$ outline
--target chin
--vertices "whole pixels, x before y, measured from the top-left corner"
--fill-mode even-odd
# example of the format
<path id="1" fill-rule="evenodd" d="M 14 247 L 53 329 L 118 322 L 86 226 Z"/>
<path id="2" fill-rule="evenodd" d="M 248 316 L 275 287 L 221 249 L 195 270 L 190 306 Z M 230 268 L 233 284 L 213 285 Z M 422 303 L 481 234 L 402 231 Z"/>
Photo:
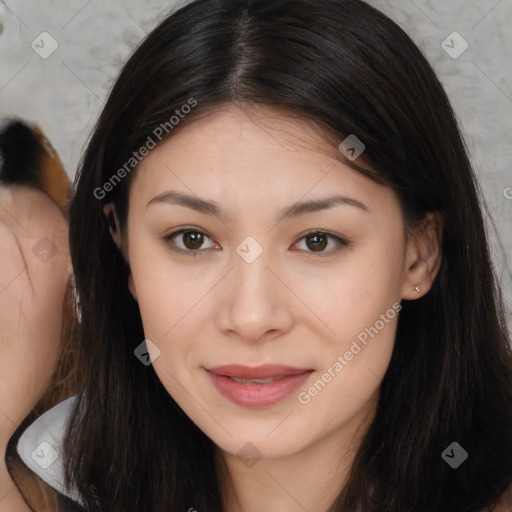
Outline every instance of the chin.
<path id="1" fill-rule="evenodd" d="M 303 435 L 291 436 L 289 430 L 283 429 L 281 433 L 274 432 L 268 436 L 269 429 L 266 426 L 258 428 L 256 424 L 252 428 L 242 430 L 243 434 L 237 435 L 227 427 L 228 431 L 232 432 L 234 437 L 232 438 L 227 435 L 213 437 L 208 436 L 222 451 L 238 457 L 242 459 L 248 458 L 274 460 L 289 457 L 307 448 L 309 444 Z"/>

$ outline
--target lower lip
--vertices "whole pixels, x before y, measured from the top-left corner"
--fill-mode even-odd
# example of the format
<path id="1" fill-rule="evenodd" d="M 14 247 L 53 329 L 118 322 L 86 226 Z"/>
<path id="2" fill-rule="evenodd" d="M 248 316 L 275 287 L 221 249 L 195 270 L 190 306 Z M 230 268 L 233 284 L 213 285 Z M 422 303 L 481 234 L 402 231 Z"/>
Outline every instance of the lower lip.
<path id="1" fill-rule="evenodd" d="M 237 382 L 228 377 L 218 375 L 208 371 L 208 373 L 218 391 L 224 396 L 239 406 L 252 407 L 263 407 L 272 405 L 280 401 L 289 395 L 294 391 L 311 375 L 312 370 L 304 373 L 287 377 L 265 384 L 246 384 Z"/>

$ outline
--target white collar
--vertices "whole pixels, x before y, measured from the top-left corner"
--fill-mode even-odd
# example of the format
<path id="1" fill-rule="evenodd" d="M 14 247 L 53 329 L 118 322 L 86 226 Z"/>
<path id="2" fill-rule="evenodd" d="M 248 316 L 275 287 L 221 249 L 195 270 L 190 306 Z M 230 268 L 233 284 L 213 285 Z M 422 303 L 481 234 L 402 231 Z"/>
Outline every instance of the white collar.
<path id="1" fill-rule="evenodd" d="M 62 444 L 68 417 L 74 404 L 76 397 L 72 396 L 58 404 L 43 414 L 28 427 L 19 438 L 17 445 L 17 451 L 23 463 L 46 483 L 62 494 L 84 506 L 76 489 L 67 489 L 64 485 L 64 475 L 62 455 Z"/>

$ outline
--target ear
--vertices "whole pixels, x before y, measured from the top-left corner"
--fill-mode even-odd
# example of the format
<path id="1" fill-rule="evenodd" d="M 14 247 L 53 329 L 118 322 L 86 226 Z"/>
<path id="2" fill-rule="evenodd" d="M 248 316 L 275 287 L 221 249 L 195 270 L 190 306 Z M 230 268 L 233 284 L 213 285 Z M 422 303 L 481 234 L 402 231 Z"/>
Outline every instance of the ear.
<path id="1" fill-rule="evenodd" d="M 137 296 L 136 289 L 133 278 L 131 271 L 128 277 L 128 288 L 130 293 L 135 301 L 137 301 Z"/>
<path id="2" fill-rule="evenodd" d="M 115 205 L 114 203 L 106 203 L 103 208 L 103 212 L 107 219 L 109 227 L 109 232 L 113 240 L 117 247 L 121 250 L 121 240 L 120 225 Z"/>
<path id="3" fill-rule="evenodd" d="M 103 212 L 107 219 L 109 227 L 109 232 L 114 242 L 125 258 L 123 251 L 122 242 L 119 219 L 117 213 L 116 208 L 114 203 L 109 203 L 104 205 Z M 134 300 L 137 300 L 135 287 L 131 271 L 128 277 L 128 288 Z"/>
<path id="4" fill-rule="evenodd" d="M 428 212 L 407 240 L 405 273 L 402 291 L 402 298 L 409 300 L 413 300 L 422 297 L 430 290 L 440 268 L 442 259 L 442 235 L 444 223 L 440 212 Z"/>

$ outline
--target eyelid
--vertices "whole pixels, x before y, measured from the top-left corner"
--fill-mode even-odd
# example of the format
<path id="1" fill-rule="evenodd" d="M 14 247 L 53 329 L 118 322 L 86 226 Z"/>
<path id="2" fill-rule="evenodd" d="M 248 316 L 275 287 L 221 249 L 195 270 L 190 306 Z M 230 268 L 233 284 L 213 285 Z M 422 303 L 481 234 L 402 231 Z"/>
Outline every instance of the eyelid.
<path id="1" fill-rule="evenodd" d="M 324 256 L 328 256 L 338 251 L 342 247 L 346 247 L 350 245 L 350 242 L 342 236 L 323 229 L 317 228 L 319 229 L 311 229 L 298 236 L 297 240 L 293 243 L 292 247 L 304 239 L 316 235 L 326 236 L 327 237 L 334 240 L 339 247 L 337 248 L 319 252 L 313 251 L 301 251 L 307 253 L 307 254 L 321 257 Z M 193 226 L 186 226 L 177 229 L 163 236 L 162 239 L 169 245 L 170 249 L 181 254 L 192 255 L 200 254 L 210 249 L 185 250 L 172 245 L 171 239 L 181 234 L 188 232 L 200 233 L 204 236 L 213 240 L 204 230 Z"/>
<path id="2" fill-rule="evenodd" d="M 177 247 L 173 243 L 171 239 L 181 234 L 188 232 L 199 233 L 206 237 L 212 239 L 204 230 L 193 226 L 186 226 L 177 229 L 163 236 L 162 239 L 168 244 L 169 248 L 175 252 L 182 254 L 189 255 L 194 255 L 194 257 L 198 254 L 204 253 L 207 249 L 198 249 L 194 251 L 182 249 Z"/>
<path id="3" fill-rule="evenodd" d="M 324 229 L 319 228 L 315 229 L 309 230 L 299 236 L 297 240 L 293 245 L 294 246 L 298 243 L 306 238 L 316 235 L 326 236 L 327 237 L 334 240 L 338 247 L 333 249 L 318 252 L 314 251 L 302 251 L 309 255 L 312 255 L 318 257 L 326 257 L 331 255 L 337 252 L 343 247 L 347 247 L 351 244 L 347 239 L 340 235 L 336 234 Z"/>

